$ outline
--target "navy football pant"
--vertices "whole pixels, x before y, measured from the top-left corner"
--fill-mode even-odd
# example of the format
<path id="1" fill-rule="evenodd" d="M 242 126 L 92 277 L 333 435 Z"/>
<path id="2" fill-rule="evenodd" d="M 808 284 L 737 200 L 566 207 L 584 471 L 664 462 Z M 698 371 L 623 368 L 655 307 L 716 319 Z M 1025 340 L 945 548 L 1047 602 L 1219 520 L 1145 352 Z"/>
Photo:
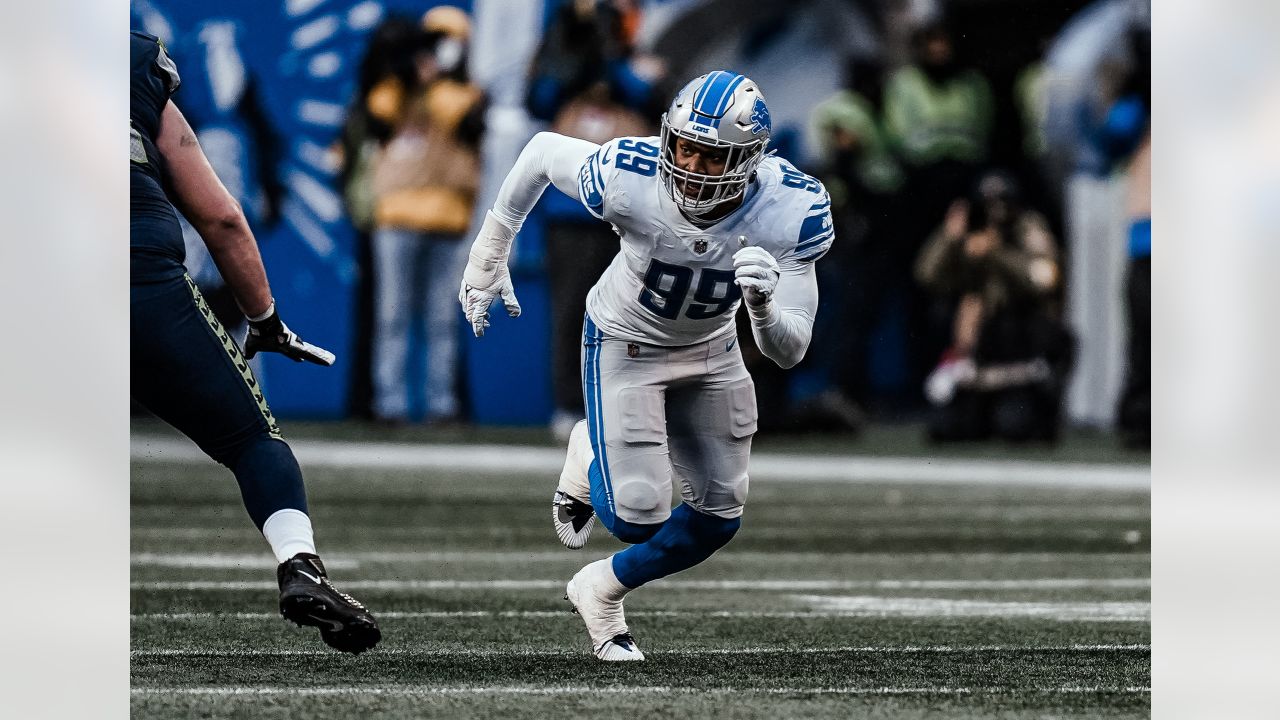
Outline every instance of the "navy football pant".
<path id="1" fill-rule="evenodd" d="M 168 280 L 131 286 L 131 394 L 136 401 L 195 441 L 202 450 L 234 473 L 250 516 L 259 530 L 271 515 L 281 509 L 307 510 L 304 482 L 294 455 L 282 438 L 260 388 L 238 346 L 216 318 L 190 278 L 186 275 Z"/>

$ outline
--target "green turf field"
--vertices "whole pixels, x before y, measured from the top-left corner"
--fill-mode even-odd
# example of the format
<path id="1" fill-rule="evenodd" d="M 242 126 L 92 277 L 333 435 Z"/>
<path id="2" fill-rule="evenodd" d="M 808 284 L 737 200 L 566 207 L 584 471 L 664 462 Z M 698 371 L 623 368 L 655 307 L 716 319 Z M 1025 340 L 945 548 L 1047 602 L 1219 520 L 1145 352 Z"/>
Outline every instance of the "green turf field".
<path id="1" fill-rule="evenodd" d="M 286 625 L 275 612 L 274 562 L 243 512 L 231 474 L 212 463 L 148 459 L 133 463 L 132 712 L 138 718 L 569 717 L 880 717 L 911 718 L 1148 717 L 1150 710 L 1149 491 L 886 483 L 776 482 L 754 477 L 743 528 L 731 545 L 699 568 L 645 587 L 627 598 L 628 620 L 649 662 L 609 666 L 591 657 L 584 628 L 562 599 L 564 583 L 580 566 L 622 547 L 600 529 L 584 552 L 563 550 L 550 530 L 549 501 L 555 476 L 402 469 L 306 467 L 318 544 L 335 581 L 379 613 L 385 640 L 374 652 L 352 658 L 327 651 L 313 630 Z"/>

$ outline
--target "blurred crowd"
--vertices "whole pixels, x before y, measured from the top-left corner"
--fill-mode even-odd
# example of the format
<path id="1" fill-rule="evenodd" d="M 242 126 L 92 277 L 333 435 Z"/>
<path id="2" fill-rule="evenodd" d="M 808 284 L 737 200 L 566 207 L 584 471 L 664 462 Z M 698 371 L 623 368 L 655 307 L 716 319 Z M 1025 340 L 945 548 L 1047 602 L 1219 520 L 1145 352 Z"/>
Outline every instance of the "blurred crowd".
<path id="1" fill-rule="evenodd" d="M 343 190 L 351 220 L 361 234 L 372 281 L 367 319 L 372 417 L 385 423 L 402 423 L 410 418 L 411 329 L 420 328 L 427 350 L 424 389 L 427 422 L 438 423 L 458 421 L 461 411 L 458 389 L 457 285 L 466 261 L 467 238 L 481 177 L 480 143 L 485 131 L 486 94 L 468 79 L 466 60 L 471 20 L 459 8 L 438 5 L 418 20 L 394 17 L 375 29 L 359 73 L 358 97 L 351 107 L 343 135 Z"/>
<path id="2" fill-rule="evenodd" d="M 809 356 L 797 370 L 784 372 L 743 347 L 759 389 L 762 431 L 859 430 L 869 420 L 923 419 L 933 440 L 1054 441 L 1064 424 L 1119 429 L 1128 445 L 1150 443 L 1150 32 L 1137 22 L 1122 31 L 1120 55 L 1089 70 L 1079 103 L 1054 106 L 1053 70 L 1044 54 L 1053 37 L 1022 38 L 1042 53 L 995 83 L 979 61 L 1000 55 L 1000 48 L 963 43 L 944 4 L 914 15 L 904 3 L 884 2 L 875 16 L 886 40 L 874 50 L 842 57 L 842 87 L 806 109 L 809 150 L 782 139 L 778 151 L 826 184 L 832 199 L 838 241 L 819 265 L 821 305 Z M 486 172 L 501 180 L 507 168 L 483 167 L 488 97 L 467 73 L 473 19 L 456 7 L 436 6 L 420 17 L 390 16 L 371 32 L 342 136 L 342 183 L 348 214 L 360 234 L 367 280 L 361 304 L 364 355 L 355 387 L 371 418 L 388 425 L 410 422 L 418 393 L 430 424 L 466 420 L 459 389 L 460 316 L 454 301 Z M 686 79 L 668 71 L 676 59 L 638 49 L 643 4 L 623 0 L 565 0 L 552 10 L 525 75 L 523 109 L 538 127 L 600 143 L 617 136 L 654 134 L 669 97 Z M 564 435 L 583 414 L 578 362 L 583 299 L 618 248 L 612 231 L 567 197 L 548 191 L 540 209 L 546 232 L 542 260 L 550 291 L 554 430 Z M 411 335 L 425 337 L 425 372 L 412 372 Z M 1127 330 L 1119 353 L 1107 338 Z"/>

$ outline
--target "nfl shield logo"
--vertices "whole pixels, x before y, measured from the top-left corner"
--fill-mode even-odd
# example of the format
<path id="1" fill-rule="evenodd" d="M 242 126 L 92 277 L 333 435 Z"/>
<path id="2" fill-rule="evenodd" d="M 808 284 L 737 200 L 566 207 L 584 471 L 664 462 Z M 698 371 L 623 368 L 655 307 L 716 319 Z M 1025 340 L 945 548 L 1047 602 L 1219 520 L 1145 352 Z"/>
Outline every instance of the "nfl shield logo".
<path id="1" fill-rule="evenodd" d="M 638 344 L 632 343 L 627 343 L 627 354 L 629 358 L 636 358 L 639 354 L 639 348 Z"/>
<path id="2" fill-rule="evenodd" d="M 701 254 L 705 253 L 708 248 L 708 241 L 705 239 L 696 239 L 693 245 L 694 253 Z"/>

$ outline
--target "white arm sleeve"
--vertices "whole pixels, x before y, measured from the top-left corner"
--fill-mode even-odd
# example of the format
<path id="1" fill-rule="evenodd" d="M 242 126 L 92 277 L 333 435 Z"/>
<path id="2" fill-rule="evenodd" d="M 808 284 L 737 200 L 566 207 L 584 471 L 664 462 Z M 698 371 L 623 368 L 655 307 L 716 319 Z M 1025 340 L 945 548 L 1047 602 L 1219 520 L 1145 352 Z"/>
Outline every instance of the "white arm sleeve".
<path id="1" fill-rule="evenodd" d="M 791 368 L 803 358 L 810 342 L 818 301 L 818 289 L 814 263 L 807 262 L 781 266 L 778 283 L 769 301 L 760 306 L 747 305 L 755 341 L 762 353 L 783 368 Z"/>
<path id="2" fill-rule="evenodd" d="M 548 183 L 553 183 L 558 189 L 576 199 L 579 195 L 577 178 L 584 161 L 599 149 L 592 143 L 547 132 L 540 132 L 529 141 L 503 182 L 493 208 L 488 212 L 470 250 L 468 265 L 464 273 L 459 298 L 465 308 L 469 307 L 468 292 L 477 290 L 490 293 L 501 292 L 504 281 L 509 286 L 507 263 L 514 238 Z"/>
<path id="3" fill-rule="evenodd" d="M 513 231 L 518 232 L 527 216 L 537 202 L 548 183 L 554 184 L 557 189 L 575 199 L 579 199 L 578 174 L 583 162 L 600 148 L 594 143 L 549 132 L 539 132 L 526 145 L 515 164 L 504 180 L 491 212 L 502 223 Z"/>

